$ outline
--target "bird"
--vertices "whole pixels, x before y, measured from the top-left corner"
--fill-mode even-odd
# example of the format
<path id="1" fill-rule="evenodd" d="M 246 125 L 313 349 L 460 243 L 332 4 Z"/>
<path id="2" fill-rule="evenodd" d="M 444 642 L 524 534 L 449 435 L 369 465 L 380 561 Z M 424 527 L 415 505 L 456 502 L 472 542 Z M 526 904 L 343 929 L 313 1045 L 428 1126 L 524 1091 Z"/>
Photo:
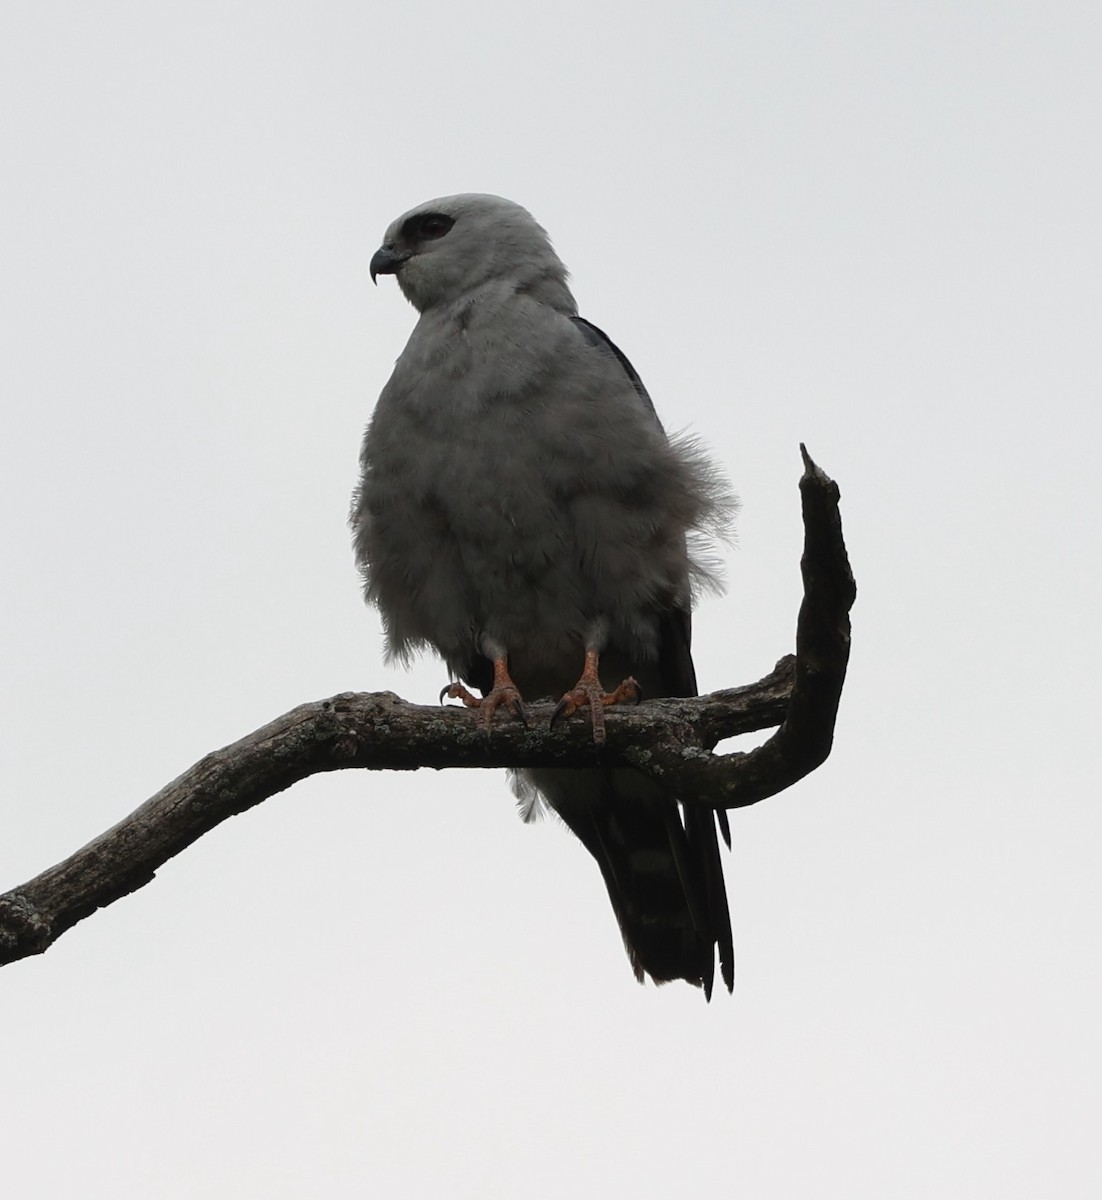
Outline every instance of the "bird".
<path id="1" fill-rule="evenodd" d="M 453 681 L 442 692 L 476 709 L 485 731 L 496 721 L 526 719 L 525 700 L 561 696 L 556 721 L 588 708 L 596 745 L 603 743 L 605 708 L 646 698 L 698 694 L 690 643 L 692 602 L 699 590 L 719 585 L 710 545 L 726 536 L 737 502 L 724 477 L 692 435 L 666 436 L 650 396 L 627 357 L 602 330 L 579 315 L 564 266 L 545 231 L 522 205 L 491 194 L 460 194 L 424 202 L 392 221 L 370 263 L 371 280 L 389 274 L 420 315 L 367 424 L 349 522 L 366 600 L 381 613 L 387 660 L 406 664 L 423 649 L 441 656 Z M 716 827 L 731 847 L 725 812 L 684 805 L 641 771 L 602 763 L 598 754 L 592 767 L 514 771 L 513 784 L 525 820 L 549 809 L 577 836 L 600 868 L 636 980 L 685 981 L 712 996 L 716 956 L 726 989 L 733 990 L 734 944 Z"/>

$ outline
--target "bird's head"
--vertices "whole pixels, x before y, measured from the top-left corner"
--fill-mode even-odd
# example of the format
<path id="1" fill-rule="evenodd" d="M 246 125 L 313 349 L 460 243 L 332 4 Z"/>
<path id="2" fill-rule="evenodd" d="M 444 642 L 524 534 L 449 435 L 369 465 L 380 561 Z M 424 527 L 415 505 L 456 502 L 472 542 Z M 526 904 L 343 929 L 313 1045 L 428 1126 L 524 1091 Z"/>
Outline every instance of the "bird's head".
<path id="1" fill-rule="evenodd" d="M 548 284 L 565 292 L 566 270 L 553 249 L 545 231 L 523 207 L 505 199 L 487 194 L 462 194 L 425 202 L 395 220 L 386 231 L 382 244 L 371 259 L 370 271 L 373 282 L 379 274 L 394 274 L 406 298 L 421 312 L 440 304 L 446 304 L 497 278 L 512 281 L 517 288 L 535 289 Z"/>

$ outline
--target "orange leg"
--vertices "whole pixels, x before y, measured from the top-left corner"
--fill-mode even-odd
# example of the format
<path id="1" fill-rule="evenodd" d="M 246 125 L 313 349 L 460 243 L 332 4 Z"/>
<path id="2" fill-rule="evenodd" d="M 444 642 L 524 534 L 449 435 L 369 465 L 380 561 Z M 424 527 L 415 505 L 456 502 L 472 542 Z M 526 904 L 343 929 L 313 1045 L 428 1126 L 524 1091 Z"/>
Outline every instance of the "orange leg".
<path id="1" fill-rule="evenodd" d="M 564 717 L 570 716 L 580 708 L 586 706 L 590 707 L 594 742 L 601 745 L 605 740 L 604 708 L 632 699 L 637 705 L 642 697 L 641 689 L 633 677 L 628 677 L 611 693 L 604 693 L 598 674 L 599 656 L 597 650 L 586 650 L 583 672 L 575 687 L 563 695 L 552 716 L 551 723 L 552 728 Z"/>
<path id="2" fill-rule="evenodd" d="M 520 692 L 509 676 L 506 659 L 500 657 L 493 660 L 493 687 L 483 698 L 476 697 L 460 682 L 454 682 L 441 692 L 441 702 L 445 698 L 460 699 L 465 706 L 479 709 L 478 724 L 488 735 L 494 713 L 504 704 L 526 725 L 526 716 Z"/>

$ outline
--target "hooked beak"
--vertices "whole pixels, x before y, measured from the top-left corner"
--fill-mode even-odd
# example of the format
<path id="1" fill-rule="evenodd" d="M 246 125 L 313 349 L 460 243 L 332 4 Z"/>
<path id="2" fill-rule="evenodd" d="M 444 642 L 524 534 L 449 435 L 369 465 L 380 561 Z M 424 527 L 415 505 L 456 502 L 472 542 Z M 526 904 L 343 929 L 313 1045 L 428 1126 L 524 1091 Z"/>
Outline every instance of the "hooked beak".
<path id="1" fill-rule="evenodd" d="M 369 271 L 373 284 L 378 274 L 396 274 L 400 267 L 410 256 L 408 252 L 397 252 L 392 245 L 384 244 L 375 253 L 370 260 Z"/>

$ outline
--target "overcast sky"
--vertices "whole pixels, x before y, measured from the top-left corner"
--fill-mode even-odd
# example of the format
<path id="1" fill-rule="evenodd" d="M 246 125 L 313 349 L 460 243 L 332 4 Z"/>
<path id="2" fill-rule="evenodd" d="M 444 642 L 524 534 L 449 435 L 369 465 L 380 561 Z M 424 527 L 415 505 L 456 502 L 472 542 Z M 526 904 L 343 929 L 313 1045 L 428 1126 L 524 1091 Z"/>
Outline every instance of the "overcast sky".
<path id="1" fill-rule="evenodd" d="M 202 756 L 299 703 L 347 690 L 392 690 L 428 703 L 447 679 L 427 658 L 408 674 L 382 666 L 379 620 L 362 606 L 345 521 L 363 425 L 415 318 L 390 278 L 371 288 L 366 265 L 390 220 L 423 199 L 466 190 L 500 192 L 532 210 L 571 269 L 582 313 L 610 333 L 641 372 L 668 428 L 692 427 L 708 443 L 744 501 L 725 597 L 699 609 L 694 641 L 702 688 L 751 682 L 791 649 L 799 595 L 799 441 L 837 481 L 858 591 L 852 661 L 831 759 L 784 795 L 735 814 L 728 874 L 738 967 L 734 997 L 634 984 L 596 864 L 561 826 L 521 824 L 501 773 L 317 776 L 207 835 L 146 886 L 0 974 L 0 1156 L 6 1188 L 28 1197 L 598 1196 L 1093 1197 L 1099 1194 L 1100 949 L 1099 618 L 1102 19 L 1090 3 L 703 3 L 658 11 L 624 3 L 349 3 L 9 3 L 0 40 L 0 486 L 3 587 L 0 593 L 0 891 L 65 857 Z"/>

